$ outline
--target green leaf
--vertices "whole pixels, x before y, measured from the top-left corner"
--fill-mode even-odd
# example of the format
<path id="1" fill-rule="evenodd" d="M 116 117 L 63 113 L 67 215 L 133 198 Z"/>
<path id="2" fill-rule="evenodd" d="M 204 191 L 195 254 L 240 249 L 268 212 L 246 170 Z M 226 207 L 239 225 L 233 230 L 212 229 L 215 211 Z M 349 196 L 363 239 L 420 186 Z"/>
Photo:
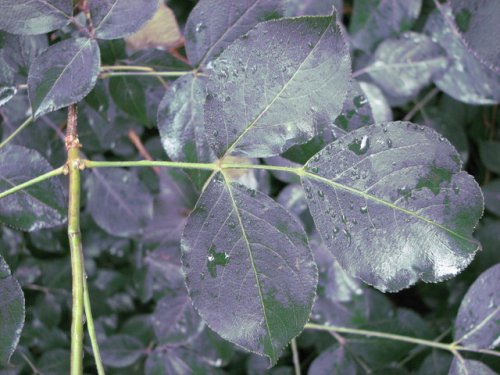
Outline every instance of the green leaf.
<path id="1" fill-rule="evenodd" d="M 100 66 L 99 46 L 95 40 L 83 38 L 68 39 L 51 46 L 34 60 L 29 71 L 28 82 L 28 91 L 33 114 L 35 118 L 77 102 L 84 98 L 93 88 L 98 77 Z"/>
<path id="2" fill-rule="evenodd" d="M 283 348 L 294 337 L 300 333 L 308 319 L 314 297 L 317 280 L 317 270 L 303 230 L 291 215 L 269 197 L 236 183 L 229 183 L 221 174 L 217 174 L 205 189 L 189 218 L 181 240 L 183 268 L 189 292 L 194 305 L 209 327 L 225 339 L 253 352 L 269 357 L 271 364 L 275 364 Z"/>
<path id="3" fill-rule="evenodd" d="M 500 179 L 497 179 L 482 187 L 482 189 L 484 196 L 486 209 L 500 217 Z"/>
<path id="4" fill-rule="evenodd" d="M 18 343 L 24 323 L 25 317 L 25 308 L 24 295 L 18 282 L 11 274 L 9 267 L 0 254 L 0 345 L 0 366 L 7 365 L 11 356 L 15 349 Z"/>
<path id="5" fill-rule="evenodd" d="M 307 163 L 302 179 L 312 216 L 323 239 L 343 268 L 350 274 L 383 291 L 395 291 L 408 287 L 420 279 L 427 282 L 437 282 L 454 276 L 469 264 L 480 245 L 472 236 L 472 232 L 483 212 L 483 201 L 480 188 L 471 176 L 461 170 L 461 161 L 455 149 L 441 136 L 431 129 L 406 122 L 394 122 L 375 125 L 353 131 L 324 148 Z"/>
<path id="6" fill-rule="evenodd" d="M 357 374 L 357 369 L 356 364 L 343 347 L 339 347 L 335 345 L 324 351 L 312 362 L 307 375 L 322 375 L 326 374 L 335 375 L 353 375 Z"/>
<path id="7" fill-rule="evenodd" d="M 73 4 L 71 0 L 0 0 L 0 28 L 10 33 L 17 34 L 43 34 L 63 27 L 69 23 L 73 15 Z"/>
<path id="8" fill-rule="evenodd" d="M 500 174 L 500 141 L 485 141 L 480 143 L 479 148 L 480 155 L 482 163 L 490 170 L 496 173 Z"/>
<path id="9" fill-rule="evenodd" d="M 147 115 L 145 89 L 141 81 L 135 77 L 112 77 L 109 84 L 109 88 L 111 96 L 118 107 L 145 126 L 151 126 L 151 121 Z"/>
<path id="10" fill-rule="evenodd" d="M 65 195 L 60 181 L 56 179 L 50 179 L 29 187 L 14 194 L 5 197 L 0 200 L 0 221 L 19 230 L 30 231 L 62 225 L 66 220 L 66 208 Z M 5 191 L 53 169 L 50 165 L 38 152 L 20 146 L 6 145 L 0 151 L 0 190 Z"/>
<path id="11" fill-rule="evenodd" d="M 167 375 L 174 374 L 211 375 L 217 372 L 197 353 L 181 348 L 176 348 L 168 350 L 164 350 L 157 348 L 150 354 L 149 354 L 145 364 L 144 375 Z"/>
<path id="12" fill-rule="evenodd" d="M 293 145 L 307 142 L 315 135 L 317 127 L 333 122 L 340 112 L 349 87 L 350 75 L 350 61 L 348 47 L 336 22 L 336 14 L 326 17 L 308 17 L 278 20 L 261 23 L 226 49 L 211 65 L 207 89 L 208 93 L 205 106 L 205 125 L 209 142 L 217 156 L 236 154 L 252 157 L 263 157 L 277 155 Z"/>
<path id="13" fill-rule="evenodd" d="M 479 361 L 475 360 L 465 359 L 462 361 L 456 358 L 452 362 L 448 375 L 497 375 L 498 373 L 490 368 L 486 365 Z"/>
<path id="14" fill-rule="evenodd" d="M 145 351 L 145 348 L 143 343 L 135 337 L 126 335 L 115 335 L 107 338 L 100 343 L 100 348 L 103 364 L 115 368 L 123 368 L 131 365 L 138 361 L 143 355 Z"/>

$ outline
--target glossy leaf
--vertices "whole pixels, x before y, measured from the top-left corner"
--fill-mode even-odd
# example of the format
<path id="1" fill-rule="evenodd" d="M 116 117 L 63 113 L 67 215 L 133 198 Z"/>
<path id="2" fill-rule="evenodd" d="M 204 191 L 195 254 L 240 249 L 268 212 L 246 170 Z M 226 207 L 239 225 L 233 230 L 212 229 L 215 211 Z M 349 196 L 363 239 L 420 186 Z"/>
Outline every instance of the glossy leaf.
<path id="1" fill-rule="evenodd" d="M 60 181 L 56 179 L 50 179 L 29 187 L 16 193 L 0 199 L 0 221 L 7 225 L 19 230 L 30 231 L 58 226 L 66 222 L 66 208 L 65 195 Z M 47 161 L 38 152 L 20 146 L 8 145 L 0 149 L 0 190 L 4 191 L 38 176 L 53 169 Z"/>
<path id="2" fill-rule="evenodd" d="M 357 374 L 356 364 L 343 347 L 333 346 L 323 352 L 312 362 L 307 375 L 322 375 L 326 374 L 337 375 L 353 375 Z"/>
<path id="3" fill-rule="evenodd" d="M 103 364 L 115 368 L 123 368 L 131 365 L 140 359 L 144 351 L 144 344 L 139 340 L 132 336 L 124 335 L 114 335 L 103 340 L 100 344 L 102 360 Z"/>
<path id="4" fill-rule="evenodd" d="M 181 243 L 183 267 L 189 292 L 195 307 L 210 328 L 226 339 L 250 351 L 267 356 L 274 365 L 283 348 L 294 337 L 300 333 L 309 316 L 314 296 L 317 279 L 317 271 L 303 230 L 293 217 L 271 199 L 262 194 L 238 184 L 228 182 L 218 173 L 205 189 L 187 223 Z"/>
<path id="5" fill-rule="evenodd" d="M 251 157 L 263 157 L 277 155 L 293 145 L 305 143 L 315 135 L 317 126 L 333 122 L 340 112 L 349 87 L 350 65 L 349 52 L 334 15 L 327 17 L 311 17 L 287 19 L 266 22 L 258 25 L 244 37 L 233 43 L 212 64 L 212 68 L 209 72 L 208 93 L 205 106 L 205 124 L 208 139 L 217 156 L 236 154 Z M 335 89 L 329 89 L 333 84 Z"/>
<path id="6" fill-rule="evenodd" d="M 96 37 L 102 39 L 117 39 L 133 33 L 137 31 L 149 20 L 153 17 L 158 7 L 159 0 L 136 0 L 132 1 L 124 0 L 89 0 L 88 3 L 90 12 L 95 30 Z"/>
<path id="7" fill-rule="evenodd" d="M 500 315 L 500 292 L 498 288 L 500 281 L 500 264 L 497 264 L 481 274 L 477 280 L 472 285 L 463 299 L 459 309 L 455 323 L 455 332 L 454 336 L 456 341 L 465 346 L 475 348 L 496 348 L 500 343 L 500 326 L 498 322 Z"/>
<path id="8" fill-rule="evenodd" d="M 24 295 L 20 286 L 16 279 L 12 276 L 9 268 L 0 254 L 0 301 L 2 301 L 0 304 L 0 366 L 4 366 L 8 364 L 10 358 L 18 343 L 24 323 L 25 317 L 25 308 Z"/>
<path id="9" fill-rule="evenodd" d="M 73 14 L 73 5 L 71 0 L 0 0 L 0 29 L 15 34 L 43 34 L 61 28 L 69 23 Z"/>
<path id="10" fill-rule="evenodd" d="M 420 89 L 431 82 L 431 78 L 437 77 L 446 69 L 448 62 L 447 57 L 443 49 L 428 37 L 424 35 L 413 32 L 406 32 L 396 39 L 387 39 L 381 43 L 375 51 L 373 63 L 365 69 L 375 82 L 387 92 L 394 96 L 402 96 L 411 97 L 417 95 Z"/>
<path id="11" fill-rule="evenodd" d="M 146 188 L 134 173 L 121 169 L 98 170 L 96 168 L 85 182 L 85 186 L 87 191 L 87 208 L 93 218 L 99 226 L 109 233 L 118 236 L 131 236 L 142 232 L 142 230 L 151 218 L 153 207 L 153 198 Z"/>
<path id="12" fill-rule="evenodd" d="M 98 76 L 100 65 L 99 48 L 95 40 L 83 38 L 65 40 L 50 47 L 36 58 L 31 65 L 28 78 L 28 89 L 33 115 L 37 117 L 67 106 L 81 100 L 91 91 L 95 84 Z"/>
<path id="13" fill-rule="evenodd" d="M 201 0 L 191 12 L 186 23 L 185 33 L 186 37 L 186 52 L 189 60 L 193 66 L 203 65 L 219 55 L 228 45 L 247 32 L 254 26 L 260 22 L 279 17 L 282 12 L 282 0 L 249 0 L 239 1 L 217 0 Z"/>
<path id="14" fill-rule="evenodd" d="M 461 163 L 458 154 L 444 138 L 431 129 L 404 122 L 394 122 L 369 127 L 351 132 L 323 149 L 308 162 L 302 179 L 311 213 L 323 239 L 344 269 L 350 274 L 383 291 L 395 291 L 408 287 L 420 279 L 427 282 L 436 282 L 452 277 L 467 266 L 480 246 L 472 237 L 472 231 L 483 212 L 483 203 L 481 191 L 471 176 L 461 170 Z"/>

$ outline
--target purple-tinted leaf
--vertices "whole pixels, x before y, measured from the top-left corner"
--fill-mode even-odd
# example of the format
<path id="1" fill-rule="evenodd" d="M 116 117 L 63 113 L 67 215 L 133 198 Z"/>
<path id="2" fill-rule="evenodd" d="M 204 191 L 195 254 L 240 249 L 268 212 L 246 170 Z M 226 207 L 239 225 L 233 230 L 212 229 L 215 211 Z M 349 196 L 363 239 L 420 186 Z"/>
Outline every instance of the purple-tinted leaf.
<path id="1" fill-rule="evenodd" d="M 146 105 L 145 88 L 140 80 L 135 77 L 114 77 L 110 79 L 109 87 L 111 96 L 118 107 L 145 126 L 150 126 L 152 121 L 148 118 Z"/>
<path id="2" fill-rule="evenodd" d="M 159 0 L 136 0 L 132 1 L 126 0 L 89 0 L 88 2 L 96 37 L 100 39 L 117 39 L 133 33 L 141 28 L 148 20 L 152 18 L 158 8 Z"/>
<path id="3" fill-rule="evenodd" d="M 327 17 L 310 17 L 286 19 L 262 23 L 229 47 L 212 64 L 212 68 L 209 72 L 208 94 L 205 106 L 205 125 L 209 142 L 217 156 L 236 154 L 252 157 L 263 157 L 277 155 L 293 145 L 307 142 L 315 135 L 317 126 L 330 123 L 338 116 L 349 87 L 350 75 L 350 63 L 349 52 L 334 15 Z"/>
<path id="4" fill-rule="evenodd" d="M 216 369 L 214 369 L 201 357 L 198 354 L 188 350 L 180 348 L 170 349 L 164 349 L 158 348 L 148 355 L 145 365 L 145 375 L 159 375 L 182 374 L 205 374 L 210 375 L 216 373 Z"/>
<path id="5" fill-rule="evenodd" d="M 51 112 L 77 102 L 84 98 L 93 88 L 98 77 L 100 61 L 99 49 L 96 41 L 84 38 L 68 39 L 51 46 L 34 60 L 29 71 L 28 82 L 28 89 L 33 115 L 38 117 L 46 113 Z"/>
<path id="6" fill-rule="evenodd" d="M 418 94 L 421 88 L 430 83 L 433 77 L 437 77 L 447 68 L 448 60 L 445 51 L 428 37 L 424 35 L 413 32 L 405 32 L 396 39 L 387 39 L 378 46 L 375 52 L 372 64 L 365 68 L 366 71 L 376 83 L 392 96 L 397 96 L 412 97 Z"/>
<path id="7" fill-rule="evenodd" d="M 24 295 L 18 282 L 11 274 L 10 270 L 4 259 L 0 255 L 0 346 L 0 366 L 4 366 L 8 364 L 10 358 L 18 343 L 24 323 L 25 317 Z"/>
<path id="8" fill-rule="evenodd" d="M 347 97 L 344 102 L 341 114 L 334 121 L 335 126 L 329 126 L 324 128 L 324 134 L 328 131 L 332 132 L 331 136 L 324 136 L 325 141 L 330 142 L 343 135 L 345 132 L 354 130 L 364 126 L 373 124 L 375 122 L 372 111 L 371 104 L 358 82 L 353 81 Z"/>
<path id="9" fill-rule="evenodd" d="M 312 362 L 307 375 L 322 375 L 326 374 L 335 375 L 353 375 L 357 374 L 356 364 L 343 347 L 335 345 L 324 351 Z"/>
<path id="10" fill-rule="evenodd" d="M 441 45 L 446 51 L 451 60 L 450 65 L 446 72 L 435 80 L 436 85 L 447 94 L 460 101 L 471 104 L 493 104 L 500 101 L 500 74 L 496 73 L 480 63 L 477 59 L 462 42 L 460 35 L 455 32 L 449 21 L 453 17 L 449 6 L 445 3 L 440 5 L 440 10 L 435 10 L 429 17 L 425 26 L 425 32 L 431 37 L 433 41 Z"/>
<path id="11" fill-rule="evenodd" d="M 42 374 L 51 375 L 62 374 L 66 374 L 70 372 L 70 351 L 65 349 L 54 349 L 51 347 L 46 351 L 44 352 L 36 363 L 36 367 Z M 38 332 L 39 335 L 42 332 Z"/>
<path id="12" fill-rule="evenodd" d="M 186 52 L 189 60 L 193 66 L 203 65 L 217 56 L 232 42 L 247 32 L 254 26 L 260 22 L 279 17 L 282 13 L 282 0 L 245 0 L 241 1 L 221 0 L 201 0 L 191 12 L 186 23 Z"/>
<path id="13" fill-rule="evenodd" d="M 0 200 L 0 221 L 19 230 L 30 231 L 62 225 L 66 219 L 66 208 L 65 197 L 61 183 L 56 179 L 50 179 L 8 196 Z M 4 191 L 38 176 L 53 169 L 47 161 L 38 152 L 20 146 L 8 145 L 0 149 L 0 191 Z"/>
<path id="14" fill-rule="evenodd" d="M 191 345 L 192 350 L 207 361 L 210 365 L 217 367 L 225 366 L 229 363 L 235 352 L 233 344 L 224 340 L 206 326 L 202 332 Z"/>
<path id="15" fill-rule="evenodd" d="M 374 122 L 375 123 L 392 121 L 393 119 L 392 111 L 382 91 L 376 86 L 370 83 L 364 82 L 359 82 L 362 91 L 367 98 L 370 105 L 371 110 Z"/>
<path id="16" fill-rule="evenodd" d="M 422 5 L 422 0 L 407 0 L 403 1 L 393 0 L 384 0 L 380 1 L 366 0 L 355 0 L 354 3 L 353 15 L 349 27 L 349 31 L 351 35 L 351 41 L 354 47 L 368 52 L 374 49 L 377 43 L 386 38 L 400 33 L 409 30 L 418 16 Z"/>
<path id="17" fill-rule="evenodd" d="M 484 165 L 490 170 L 496 173 L 500 174 L 500 141 L 485 141 L 480 143 L 479 148 L 481 160 Z"/>
<path id="18" fill-rule="evenodd" d="M 455 341 L 466 347 L 479 348 L 488 348 L 492 349 L 500 345 L 500 291 L 498 287 L 500 284 L 500 264 L 497 264 L 481 274 L 472 285 L 463 299 L 459 309 L 455 323 Z"/>
<path id="19" fill-rule="evenodd" d="M 123 368 L 132 365 L 141 358 L 145 351 L 144 343 L 132 336 L 122 335 L 115 335 L 107 338 L 100 343 L 102 362 L 109 367 L 118 368 Z"/>
<path id="20" fill-rule="evenodd" d="M 448 353 L 444 351 L 437 350 L 433 350 L 424 360 L 420 366 L 416 375 L 442 374 L 447 374 L 450 367 L 451 362 L 453 358 L 452 354 Z"/>
<path id="21" fill-rule="evenodd" d="M 195 307 L 211 329 L 226 339 L 250 351 L 269 357 L 272 364 L 276 363 L 284 346 L 301 331 L 308 318 L 315 293 L 317 271 L 303 230 L 291 215 L 269 197 L 238 184 L 229 182 L 218 173 L 204 191 L 188 220 L 181 243 L 183 255 L 182 259 L 187 285 Z"/>
<path id="22" fill-rule="evenodd" d="M 352 275 L 383 291 L 395 291 L 408 287 L 420 279 L 427 282 L 436 282 L 452 277 L 467 266 L 480 246 L 472 237 L 472 232 L 483 212 L 483 201 L 480 188 L 471 176 L 461 170 L 461 161 L 455 149 L 440 135 L 431 129 L 406 122 L 393 122 L 362 128 L 348 134 L 324 148 L 307 163 L 302 179 L 311 213 L 322 238 L 345 270 Z"/>
<path id="23" fill-rule="evenodd" d="M 14 86 L 0 84 L 0 107 L 1 107 L 7 103 L 15 96 L 17 92 L 17 88 Z"/>
<path id="24" fill-rule="evenodd" d="M 476 360 L 464 359 L 463 362 L 456 358 L 454 358 L 449 371 L 447 375 L 497 375 L 498 373 L 494 371 L 489 367 L 481 362 Z"/>
<path id="25" fill-rule="evenodd" d="M 10 33 L 17 34 L 43 34 L 61 28 L 69 23 L 73 13 L 73 4 L 71 0 L 0 0 L 0 28 Z"/>
<path id="26" fill-rule="evenodd" d="M 497 179 L 482 187 L 482 189 L 484 196 L 486 209 L 500 217 L 500 179 Z"/>
<path id="27" fill-rule="evenodd" d="M 333 7 L 337 10 L 339 14 L 342 14 L 343 0 L 309 0 L 305 1 L 301 0 L 285 0 L 285 10 L 284 15 L 287 17 L 292 17 L 310 15 L 327 15 L 331 14 Z"/>
<path id="28" fill-rule="evenodd" d="M 152 217 L 153 205 L 153 198 L 146 188 L 134 173 L 123 169 L 107 169 L 100 170 L 94 169 L 91 174 L 85 182 L 87 193 L 87 208 L 93 218 L 99 226 L 112 235 L 128 237 L 140 233 Z"/>

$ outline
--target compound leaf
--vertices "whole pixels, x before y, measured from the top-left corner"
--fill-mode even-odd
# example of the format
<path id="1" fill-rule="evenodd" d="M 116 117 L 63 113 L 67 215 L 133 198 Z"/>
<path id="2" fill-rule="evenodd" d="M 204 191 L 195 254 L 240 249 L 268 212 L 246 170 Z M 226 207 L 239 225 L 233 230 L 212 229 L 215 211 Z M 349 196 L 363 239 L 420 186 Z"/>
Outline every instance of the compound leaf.
<path id="1" fill-rule="evenodd" d="M 29 71 L 28 82 L 28 91 L 33 114 L 35 118 L 77 102 L 84 98 L 94 87 L 99 73 L 100 65 L 100 56 L 98 44 L 95 40 L 84 38 L 68 39 L 51 46 L 34 60 Z"/>
<path id="2" fill-rule="evenodd" d="M 137 31 L 149 20 L 154 16 L 159 4 L 159 0 L 136 0 L 132 1 L 124 0 L 89 0 L 88 2 L 96 37 L 100 39 L 117 39 L 133 33 Z"/>
<path id="3" fill-rule="evenodd" d="M 63 224 L 66 219 L 66 208 L 65 197 L 61 183 L 56 179 L 50 179 L 29 187 L 14 194 L 0 199 L 0 221 L 16 229 L 27 231 L 33 231 L 44 228 L 49 228 Z M 53 169 L 45 158 L 36 151 L 15 145 L 6 145 L 0 151 L 0 190 L 4 191 L 38 176 Z"/>
<path id="4" fill-rule="evenodd" d="M 246 35 L 233 43 L 212 63 L 207 88 L 208 93 L 205 106 L 205 125 L 209 142 L 217 156 L 236 154 L 252 157 L 263 157 L 277 155 L 293 145 L 304 143 L 314 136 L 318 126 L 332 123 L 340 112 L 349 87 L 350 67 L 349 51 L 336 20 L 336 12 L 332 16 L 304 17 L 264 22 L 258 25 Z"/>
<path id="5" fill-rule="evenodd" d="M 419 279 L 429 282 L 436 282 L 453 276 L 462 270 L 472 259 L 480 244 L 472 238 L 472 231 L 483 213 L 483 198 L 479 187 L 472 177 L 461 170 L 461 161 L 455 149 L 441 136 L 432 129 L 405 122 L 393 122 L 375 125 L 354 131 L 327 146 L 307 163 L 302 179 L 311 213 L 323 239 L 344 269 L 355 276 L 383 291 L 396 291 L 414 284 Z"/>
<path id="6" fill-rule="evenodd" d="M 73 13 L 73 4 L 71 0 L 0 0 L 0 28 L 10 33 L 17 34 L 43 34 L 63 27 L 69 23 Z"/>
<path id="7" fill-rule="evenodd" d="M 230 183 L 218 172 L 202 194 L 186 225 L 181 243 L 183 268 L 190 295 L 195 307 L 208 325 L 212 329 L 224 338 L 250 351 L 267 356 L 274 365 L 283 348 L 290 340 L 301 332 L 309 316 L 314 298 L 317 279 L 317 270 L 303 229 L 287 211 L 267 196 L 236 183 Z"/>

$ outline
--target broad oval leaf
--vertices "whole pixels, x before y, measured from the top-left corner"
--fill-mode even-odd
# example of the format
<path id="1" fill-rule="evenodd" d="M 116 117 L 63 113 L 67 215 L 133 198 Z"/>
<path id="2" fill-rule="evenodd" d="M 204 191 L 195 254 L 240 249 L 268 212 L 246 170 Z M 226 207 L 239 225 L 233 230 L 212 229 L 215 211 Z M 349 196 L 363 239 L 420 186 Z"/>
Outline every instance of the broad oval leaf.
<path id="1" fill-rule="evenodd" d="M 77 102 L 84 98 L 93 88 L 98 77 L 100 66 L 100 56 L 98 44 L 95 40 L 83 38 L 68 39 L 51 46 L 34 60 L 29 71 L 28 82 L 28 91 L 33 114 L 35 118 Z"/>
<path id="2" fill-rule="evenodd" d="M 461 169 L 461 161 L 456 151 L 447 140 L 431 129 L 406 122 L 394 122 L 375 125 L 354 131 L 327 146 L 307 163 L 302 178 L 312 216 L 323 239 L 344 269 L 353 275 L 383 291 L 397 291 L 413 284 L 420 279 L 427 282 L 436 282 L 452 277 L 467 266 L 481 245 L 472 238 L 472 231 L 483 213 L 483 198 L 479 187 L 472 177 Z"/>
<path id="3" fill-rule="evenodd" d="M 498 287 L 500 284 L 500 264 L 497 264 L 481 274 L 472 285 L 462 300 L 455 323 L 455 342 L 459 343 L 463 346 L 480 349 L 492 349 L 500 345 L 500 327 L 499 323 L 500 315 L 500 291 Z"/>
<path id="4" fill-rule="evenodd" d="M 10 358 L 18 343 L 24 323 L 25 317 L 25 306 L 24 295 L 20 286 L 16 279 L 12 276 L 9 268 L 0 254 L 0 345 L 0 366 L 4 366 L 8 364 Z"/>
<path id="5" fill-rule="evenodd" d="M 185 33 L 186 37 L 186 52 L 189 60 L 193 66 L 203 65 L 221 53 L 228 45 L 260 22 L 275 18 L 282 14 L 282 0 L 246 0 L 242 1 L 222 0 L 201 0 L 191 12 L 186 23 Z"/>
<path id="6" fill-rule="evenodd" d="M 349 87 L 350 75 L 350 60 L 348 47 L 336 22 L 336 12 L 332 16 L 292 18 L 261 23 L 226 49 L 212 64 L 212 68 L 209 72 L 208 93 L 205 106 L 205 125 L 209 142 L 217 156 L 236 154 L 252 157 L 263 157 L 277 155 L 295 144 L 305 143 L 315 135 L 317 126 L 332 123 L 340 112 Z"/>
<path id="7" fill-rule="evenodd" d="M 0 0 L 0 28 L 10 33 L 17 34 L 43 34 L 63 27 L 69 23 L 73 15 L 73 2 L 70 0 Z"/>
<path id="8" fill-rule="evenodd" d="M 133 33 L 137 31 L 149 20 L 154 16 L 159 4 L 159 0 L 136 0 L 132 1 L 126 0 L 88 0 L 89 8 L 95 30 L 96 37 L 100 39 L 117 39 Z"/>
<path id="9" fill-rule="evenodd" d="M 29 187 L 16 193 L 0 199 L 0 221 L 18 230 L 30 231 L 62 225 L 66 220 L 66 208 L 65 195 L 60 181 L 56 179 L 50 179 Z M 0 191 L 4 191 L 38 176 L 53 169 L 45 158 L 36 151 L 15 145 L 6 145 L 0 151 Z"/>
<path id="10" fill-rule="evenodd" d="M 274 365 L 284 346 L 302 331 L 311 311 L 317 280 L 317 270 L 303 229 L 287 211 L 267 196 L 236 183 L 230 183 L 218 172 L 214 179 L 210 181 L 189 218 L 181 240 L 183 269 L 190 295 L 195 307 L 208 325 L 212 329 L 224 338 L 250 351 L 267 356 Z"/>
<path id="11" fill-rule="evenodd" d="M 102 362 L 109 367 L 118 368 L 123 368 L 132 365 L 142 357 L 144 353 L 144 344 L 138 339 L 132 336 L 119 334 L 106 338 L 101 344 L 101 348 Z"/>
<path id="12" fill-rule="evenodd" d="M 356 362 L 354 360 L 343 347 L 341 347 L 334 345 L 321 353 L 312 363 L 308 371 L 308 375 L 322 375 L 326 374 L 337 375 L 353 375 L 357 374 Z"/>

